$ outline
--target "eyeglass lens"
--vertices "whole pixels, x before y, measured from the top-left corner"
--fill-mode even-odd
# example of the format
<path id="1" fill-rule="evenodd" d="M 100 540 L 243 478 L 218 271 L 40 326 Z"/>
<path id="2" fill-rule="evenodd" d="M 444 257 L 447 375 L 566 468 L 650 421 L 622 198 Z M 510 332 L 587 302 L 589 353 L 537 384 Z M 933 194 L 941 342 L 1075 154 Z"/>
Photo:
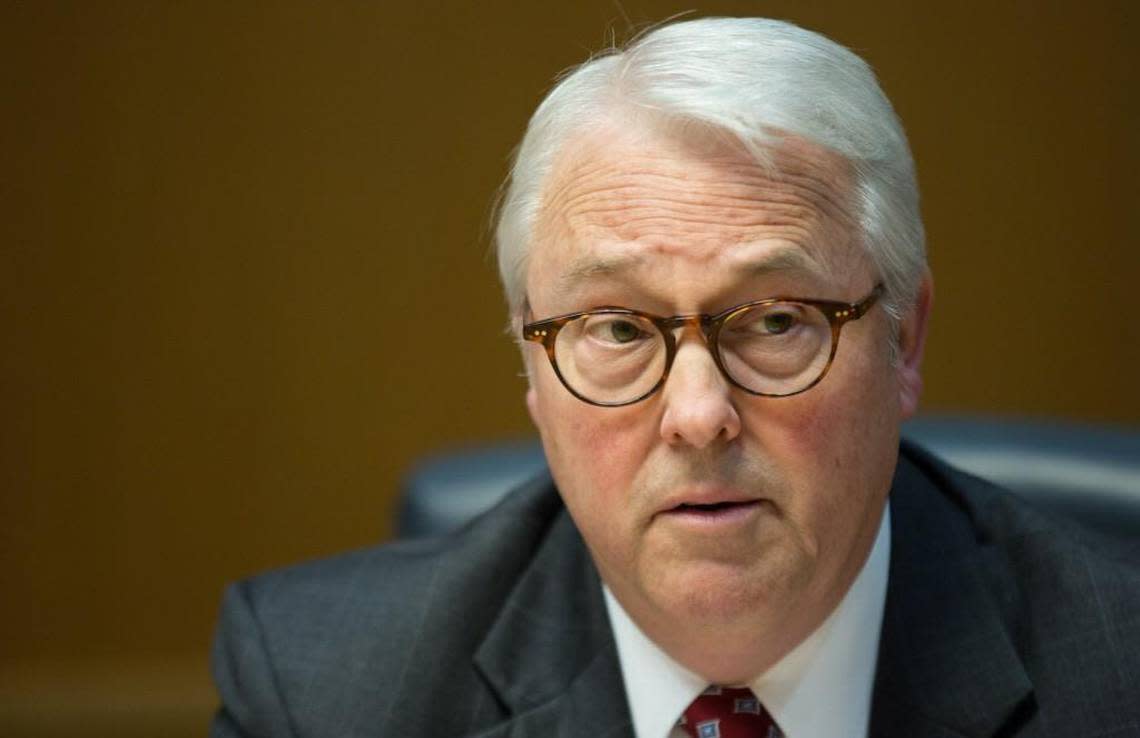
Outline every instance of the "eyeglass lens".
<path id="1" fill-rule="evenodd" d="M 776 302 L 743 308 L 727 317 L 717 335 L 717 343 L 722 365 L 733 381 L 752 392 L 775 395 L 791 394 L 802 390 L 816 381 L 825 369 L 830 356 L 831 326 L 825 314 L 815 306 L 793 302 Z M 575 392 L 592 401 L 607 404 L 619 404 L 637 399 L 653 389 L 665 374 L 668 355 L 667 342 L 657 325 L 643 317 L 626 313 L 601 311 L 589 314 L 568 322 L 559 332 L 555 342 L 555 359 L 563 379 Z"/>

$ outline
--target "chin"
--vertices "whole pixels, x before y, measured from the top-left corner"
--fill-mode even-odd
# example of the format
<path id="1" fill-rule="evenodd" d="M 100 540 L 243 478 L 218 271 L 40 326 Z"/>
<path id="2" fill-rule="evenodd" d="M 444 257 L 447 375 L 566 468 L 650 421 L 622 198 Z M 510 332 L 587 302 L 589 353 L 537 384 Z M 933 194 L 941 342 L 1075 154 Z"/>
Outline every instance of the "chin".
<path id="1" fill-rule="evenodd" d="M 746 565 L 707 561 L 676 566 L 659 578 L 650 596 L 671 618 L 681 618 L 695 625 L 704 624 L 723 626 L 742 623 L 771 621 L 790 603 L 796 600 L 796 594 L 803 589 L 810 577 L 804 566 L 788 567 L 784 561 L 753 561 Z"/>

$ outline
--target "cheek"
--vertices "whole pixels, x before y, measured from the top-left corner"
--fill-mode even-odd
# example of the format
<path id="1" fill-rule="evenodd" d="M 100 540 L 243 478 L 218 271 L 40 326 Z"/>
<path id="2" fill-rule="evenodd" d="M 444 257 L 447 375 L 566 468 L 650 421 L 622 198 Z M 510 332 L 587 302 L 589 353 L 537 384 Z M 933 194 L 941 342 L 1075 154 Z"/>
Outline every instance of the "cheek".
<path id="1" fill-rule="evenodd" d="M 634 497 L 638 472 L 649 453 L 642 438 L 646 435 L 625 409 L 591 407 L 559 389 L 554 395 L 539 395 L 537 403 L 544 420 L 543 439 L 552 475 L 566 506 L 604 575 L 619 579 L 637 558 L 638 531 L 644 522 L 638 518 L 638 506 Z"/>
<path id="2" fill-rule="evenodd" d="M 837 543 L 847 537 L 844 533 L 860 529 L 868 513 L 877 513 L 877 499 L 885 495 L 890 483 L 890 474 L 883 471 L 893 469 L 897 446 L 897 392 L 884 357 L 849 351 L 820 384 L 802 395 L 768 402 L 759 407 L 748 425 L 756 430 L 757 443 L 779 467 L 789 489 L 788 515 L 813 548 L 826 550 L 832 541 Z"/>
<path id="3" fill-rule="evenodd" d="M 542 436 L 551 470 L 567 503 L 577 515 L 593 507 L 608 515 L 627 506 L 624 497 L 632 487 L 641 461 L 647 457 L 652 434 L 645 431 L 645 416 L 634 408 L 600 408 L 583 403 L 567 393 L 552 375 L 553 386 L 544 378 L 536 377 L 531 409 Z"/>

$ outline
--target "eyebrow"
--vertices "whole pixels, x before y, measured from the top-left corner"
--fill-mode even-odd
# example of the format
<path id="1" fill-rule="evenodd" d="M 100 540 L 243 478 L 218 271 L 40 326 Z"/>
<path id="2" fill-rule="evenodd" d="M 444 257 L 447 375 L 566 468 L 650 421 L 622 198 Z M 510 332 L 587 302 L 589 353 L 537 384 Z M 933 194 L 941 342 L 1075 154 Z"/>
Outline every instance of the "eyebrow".
<path id="1" fill-rule="evenodd" d="M 602 277 L 618 275 L 631 271 L 645 261 L 643 256 L 630 254 L 624 256 L 603 258 L 589 257 L 577 260 L 567 272 L 558 278 L 560 291 L 569 291 L 583 282 Z"/>
<path id="2" fill-rule="evenodd" d="M 555 290 L 562 295 L 569 295 L 581 284 L 601 277 L 619 277 L 631 271 L 645 261 L 646 257 L 640 253 L 609 257 L 586 257 L 575 262 L 567 272 L 558 278 Z M 782 247 L 756 261 L 741 261 L 741 273 L 748 278 L 762 277 L 774 274 L 801 273 L 818 276 L 822 270 L 816 261 L 799 249 L 787 247 Z"/>
<path id="3" fill-rule="evenodd" d="M 745 263 L 744 268 L 748 275 L 754 277 L 766 276 L 774 274 L 795 273 L 799 272 L 814 275 L 819 275 L 821 271 L 821 265 L 803 251 L 796 248 L 782 247 L 761 259 Z"/>

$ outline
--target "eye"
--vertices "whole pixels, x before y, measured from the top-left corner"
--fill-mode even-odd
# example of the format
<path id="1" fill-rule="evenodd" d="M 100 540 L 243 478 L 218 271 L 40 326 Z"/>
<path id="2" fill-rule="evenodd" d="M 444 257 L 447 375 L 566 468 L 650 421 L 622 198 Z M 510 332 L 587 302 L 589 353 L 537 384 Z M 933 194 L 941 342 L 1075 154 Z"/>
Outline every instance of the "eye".
<path id="1" fill-rule="evenodd" d="M 634 324 L 628 321 L 620 320 L 613 320 L 608 323 L 608 332 L 614 341 L 621 343 L 627 343 L 637 339 L 641 334 L 641 330 Z"/>
<path id="2" fill-rule="evenodd" d="M 640 321 L 625 315 L 593 315 L 586 321 L 585 332 L 595 340 L 604 344 L 617 345 L 625 345 L 633 343 L 642 339 L 649 335 L 645 327 L 641 325 Z"/>
<path id="3" fill-rule="evenodd" d="M 807 326 L 812 316 L 799 306 L 794 303 L 781 302 L 753 307 L 736 316 L 727 326 L 729 335 L 735 336 L 740 340 L 749 340 L 780 337 L 787 338 L 797 335 Z"/>
<path id="4" fill-rule="evenodd" d="M 768 334 L 777 335 L 782 334 L 794 327 L 796 320 L 795 316 L 787 312 L 775 312 L 764 315 L 762 319 L 762 330 Z"/>

